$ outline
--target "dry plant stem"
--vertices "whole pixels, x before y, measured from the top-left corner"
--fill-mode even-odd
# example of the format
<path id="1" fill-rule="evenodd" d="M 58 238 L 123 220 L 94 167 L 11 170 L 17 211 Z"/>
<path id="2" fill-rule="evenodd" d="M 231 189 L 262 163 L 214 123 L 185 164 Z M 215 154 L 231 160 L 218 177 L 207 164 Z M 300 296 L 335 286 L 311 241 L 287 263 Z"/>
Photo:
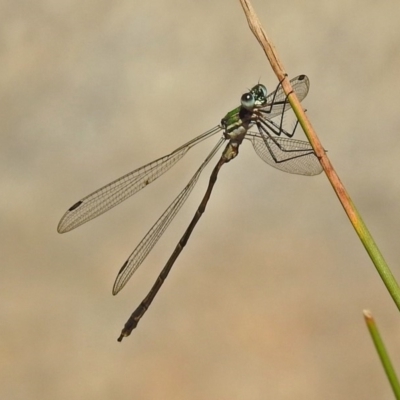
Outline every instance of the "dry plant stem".
<path id="1" fill-rule="evenodd" d="M 381 253 L 368 230 L 332 165 L 297 97 L 293 91 L 286 73 L 274 47 L 264 31 L 258 18 L 249 0 L 240 0 L 250 28 L 263 49 L 272 67 L 286 94 L 289 94 L 289 101 L 293 109 L 323 168 L 347 215 L 376 268 L 383 281 L 399 310 L 400 310 L 400 289 L 395 279 Z"/>

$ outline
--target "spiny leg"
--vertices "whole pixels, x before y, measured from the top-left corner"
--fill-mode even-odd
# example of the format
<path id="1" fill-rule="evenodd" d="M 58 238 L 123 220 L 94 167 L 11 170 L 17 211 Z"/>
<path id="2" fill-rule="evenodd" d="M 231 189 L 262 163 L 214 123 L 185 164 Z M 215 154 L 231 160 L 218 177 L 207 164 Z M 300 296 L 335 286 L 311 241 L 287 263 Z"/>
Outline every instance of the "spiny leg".
<path id="1" fill-rule="evenodd" d="M 280 87 L 281 87 L 283 82 L 286 78 L 289 75 L 285 73 L 284 77 L 278 84 L 274 92 L 274 95 L 270 104 L 268 108 L 263 109 L 263 113 L 270 114 L 275 103 L 275 99 Z"/>
<path id="2" fill-rule="evenodd" d="M 292 148 L 290 149 L 285 147 L 260 124 L 256 123 L 260 134 L 268 151 L 275 162 L 278 163 L 284 162 L 309 155 L 310 154 L 314 154 L 313 148 L 306 149 Z M 282 152 L 287 153 L 288 157 L 282 159 L 278 159 L 274 151 L 271 146 L 269 140 Z M 302 154 L 297 154 L 293 156 L 289 156 L 291 152 L 292 153 L 300 153 Z M 286 139 L 288 143 L 292 143 L 290 139 Z M 295 141 L 292 142 L 295 143 Z"/>
<path id="3" fill-rule="evenodd" d="M 298 121 L 297 119 L 296 124 L 294 128 L 291 133 L 287 132 L 283 127 L 283 122 L 286 110 L 286 106 L 289 102 L 288 101 L 289 96 L 295 91 L 292 90 L 291 92 L 287 94 L 283 103 L 283 109 L 281 115 L 279 126 L 278 130 L 273 132 L 279 136 L 283 133 L 289 138 L 293 137 L 294 134 L 297 127 Z M 270 123 L 276 127 L 278 127 L 276 123 L 269 121 Z M 279 83 L 283 82 L 283 80 Z"/>

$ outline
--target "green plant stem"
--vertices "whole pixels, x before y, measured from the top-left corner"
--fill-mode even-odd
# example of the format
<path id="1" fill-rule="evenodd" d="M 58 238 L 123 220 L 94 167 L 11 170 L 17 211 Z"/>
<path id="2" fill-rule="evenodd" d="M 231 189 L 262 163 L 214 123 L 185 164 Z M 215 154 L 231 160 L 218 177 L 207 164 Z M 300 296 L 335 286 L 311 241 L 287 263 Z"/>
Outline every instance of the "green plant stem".
<path id="1" fill-rule="evenodd" d="M 364 310 L 363 312 L 366 323 L 374 344 L 382 364 L 391 386 L 395 395 L 396 399 L 400 400 L 400 385 L 397 376 L 383 342 L 378 330 L 377 326 L 369 310 Z"/>

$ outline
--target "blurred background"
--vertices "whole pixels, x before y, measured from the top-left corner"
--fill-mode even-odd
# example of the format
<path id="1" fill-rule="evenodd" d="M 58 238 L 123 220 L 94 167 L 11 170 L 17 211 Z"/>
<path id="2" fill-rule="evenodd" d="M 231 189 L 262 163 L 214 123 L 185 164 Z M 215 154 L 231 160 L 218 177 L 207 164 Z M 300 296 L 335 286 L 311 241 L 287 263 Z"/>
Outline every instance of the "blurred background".
<path id="1" fill-rule="evenodd" d="M 203 196 L 214 161 L 204 173 L 179 216 L 120 295 L 112 297 L 111 287 L 118 270 L 144 234 L 187 182 L 217 140 L 217 136 L 196 147 L 165 176 L 112 211 L 63 236 L 55 231 L 62 214 L 76 201 L 119 176 L 165 154 L 219 123 L 225 113 L 238 105 L 241 94 L 260 80 L 272 91 L 278 83 L 264 55 L 250 31 L 238 1 L 132 1 L 20 0 L 0 3 L 1 38 L 0 53 L 0 150 L 1 317 L 0 398 L 5 399 L 294 399 L 393 399 L 392 394 L 362 318 L 362 309 L 372 310 L 395 364 L 400 372 L 400 316 L 323 174 L 313 178 L 286 174 L 263 164 L 249 143 L 243 143 L 239 157 L 223 168 L 205 214 L 151 308 L 131 336 L 119 344 L 116 340 L 127 318 L 149 290 L 183 232 Z M 400 196 L 399 83 L 400 59 L 399 2 L 337 1 L 256 1 L 252 2 L 290 77 L 307 73 L 312 85 L 304 106 L 339 174 L 396 276 L 400 276 L 399 266 Z"/>

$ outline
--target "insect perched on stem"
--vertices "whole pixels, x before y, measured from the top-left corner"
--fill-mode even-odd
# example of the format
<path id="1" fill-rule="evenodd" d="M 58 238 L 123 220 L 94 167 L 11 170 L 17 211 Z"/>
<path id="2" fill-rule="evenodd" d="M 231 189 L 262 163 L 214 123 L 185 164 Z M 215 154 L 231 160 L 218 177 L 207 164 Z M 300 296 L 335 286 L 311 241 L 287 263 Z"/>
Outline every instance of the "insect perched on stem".
<path id="1" fill-rule="evenodd" d="M 196 184 L 201 173 L 220 148 L 224 142 L 228 142 L 211 174 L 206 192 L 192 220 L 150 291 L 128 320 L 121 332 L 118 341 L 129 335 L 136 326 L 149 307 L 188 240 L 196 224 L 204 212 L 221 167 L 237 156 L 239 147 L 245 139 L 250 141 L 259 157 L 271 166 L 288 173 L 313 176 L 321 173 L 322 168 L 309 142 L 291 139 L 298 125 L 298 121 L 290 132 L 283 128 L 283 115 L 291 107 L 280 83 L 276 90 L 268 95 L 264 85 L 258 84 L 241 97 L 241 105 L 228 113 L 217 126 L 191 140 L 167 155 L 149 163 L 129 173 L 101 188 L 77 202 L 64 214 L 57 228 L 59 233 L 65 233 L 81 225 L 107 211 L 148 185 L 176 164 L 193 146 L 221 132 L 222 136 L 186 186 L 154 224 L 123 265 L 117 275 L 112 291 L 114 295 L 120 291 L 147 256 L 181 208 Z M 300 101 L 306 97 L 309 89 L 309 80 L 304 74 L 290 80 L 293 89 Z M 272 120 L 280 116 L 279 123 Z M 255 127 L 255 132 L 248 131 Z"/>

